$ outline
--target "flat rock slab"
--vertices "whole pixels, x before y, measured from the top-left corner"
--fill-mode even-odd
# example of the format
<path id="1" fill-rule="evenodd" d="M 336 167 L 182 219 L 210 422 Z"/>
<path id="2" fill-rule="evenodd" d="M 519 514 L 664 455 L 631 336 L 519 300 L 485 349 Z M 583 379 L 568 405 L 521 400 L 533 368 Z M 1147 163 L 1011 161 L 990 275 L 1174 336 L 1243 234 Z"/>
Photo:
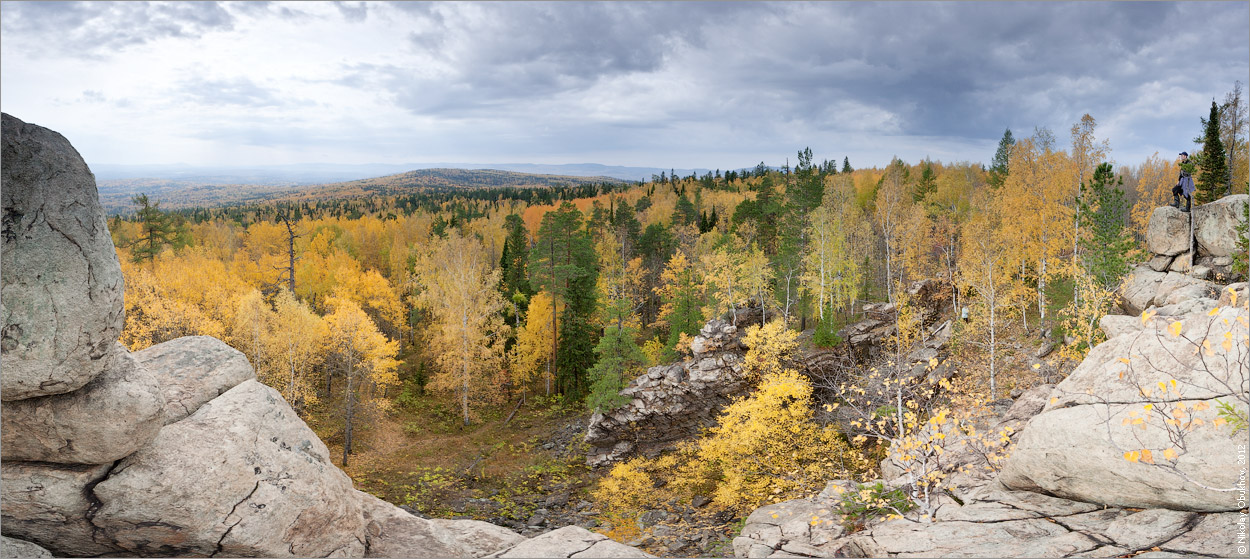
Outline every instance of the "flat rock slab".
<path id="1" fill-rule="evenodd" d="M 245 355 L 216 338 L 205 336 L 188 336 L 161 343 L 134 353 L 134 358 L 156 375 L 160 382 L 160 389 L 164 396 L 164 424 L 169 424 L 180 420 L 195 412 L 200 406 L 247 380 L 255 378 L 255 373 Z"/>
<path id="2" fill-rule="evenodd" d="M 0 182 L 3 186 L 3 249 L 0 253 L 0 310 L 5 324 L 0 332 L 0 349 L 3 353 L 4 374 L 0 376 L 0 400 L 9 401 L 75 391 L 104 371 L 107 356 L 123 327 L 123 277 L 98 197 L 94 176 L 76 150 L 60 134 L 3 113 Z"/>
<path id="3" fill-rule="evenodd" d="M 905 520 L 892 520 L 873 527 L 870 531 L 852 536 L 840 552 L 845 556 L 862 557 L 1061 557 L 1087 553 L 1105 545 L 1080 532 L 1071 532 L 1056 523 L 1041 519 L 1025 519 L 984 523 L 963 521 L 931 522 L 917 522 Z"/>
<path id="4" fill-rule="evenodd" d="M 393 505 L 366 493 L 356 492 L 356 498 L 360 500 L 366 524 L 366 557 L 391 558 L 481 557 L 507 548 L 522 542 L 525 538 L 507 529 L 484 522 L 469 520 L 428 520 L 413 515 Z"/>
<path id="5" fill-rule="evenodd" d="M 201 555 L 287 557 L 363 556 L 366 538 L 362 509 L 350 479 L 331 463 L 327 448 L 274 389 L 249 379 L 204 405 L 186 419 L 164 427 L 151 443 L 120 462 L 107 479 L 95 486 L 94 493 L 102 504 L 92 521 L 112 541 L 129 552 L 141 555 Z"/>
<path id="6" fill-rule="evenodd" d="M 0 435 L 5 460 L 41 461 L 71 464 L 108 464 L 130 454 L 154 438 L 163 424 L 162 413 L 165 403 L 156 378 L 149 370 L 138 363 L 124 346 L 114 341 L 106 371 L 78 390 L 73 392 L 6 402 L 0 409 L 4 427 Z"/>
<path id="7" fill-rule="evenodd" d="M 591 532 L 578 526 L 567 526 L 519 543 L 507 549 L 488 556 L 494 558 L 569 558 L 578 559 L 601 558 L 644 558 L 653 556 L 633 547 L 616 542 L 601 534 Z"/>

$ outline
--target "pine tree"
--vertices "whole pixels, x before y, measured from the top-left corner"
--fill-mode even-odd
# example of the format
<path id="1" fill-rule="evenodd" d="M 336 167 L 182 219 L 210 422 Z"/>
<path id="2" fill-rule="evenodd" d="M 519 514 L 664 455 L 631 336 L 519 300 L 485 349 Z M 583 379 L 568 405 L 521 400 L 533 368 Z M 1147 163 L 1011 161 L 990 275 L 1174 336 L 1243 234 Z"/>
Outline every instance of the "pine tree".
<path id="1" fill-rule="evenodd" d="M 589 235 L 583 227 L 581 212 L 570 202 L 564 202 L 558 210 L 546 212 L 541 223 L 534 249 L 530 253 L 530 268 L 534 286 L 553 294 L 553 308 L 557 299 L 564 302 L 564 308 L 557 318 L 554 307 L 552 312 L 553 328 L 557 334 L 553 342 L 553 352 L 556 356 L 556 383 L 560 392 L 570 399 L 579 399 L 586 391 L 586 372 L 594 363 L 593 351 L 599 333 L 592 323 L 595 310 L 596 276 L 596 259 Z"/>
<path id="2" fill-rule="evenodd" d="M 1110 162 L 1098 165 L 1091 180 L 1082 187 L 1084 194 L 1080 202 L 1082 223 L 1090 234 L 1081 240 L 1083 250 L 1082 256 L 1085 266 L 1104 288 L 1113 289 L 1117 287 L 1120 280 L 1130 269 L 1127 256 L 1135 243 L 1126 225 L 1128 218 L 1128 207 L 1122 188 L 1123 178 L 1114 176 Z"/>
<path id="3" fill-rule="evenodd" d="M 1203 148 L 1198 161 L 1199 172 L 1195 179 L 1195 200 L 1199 203 L 1209 203 L 1218 198 L 1225 189 L 1228 181 L 1227 174 L 1227 159 L 1220 135 L 1220 116 L 1218 104 L 1212 101 L 1209 117 L 1203 120 L 1204 127 Z"/>
<path id="4" fill-rule="evenodd" d="M 841 173 L 850 173 L 854 171 L 849 163 L 849 157 L 844 157 L 842 169 Z"/>
<path id="5" fill-rule="evenodd" d="M 166 244 L 178 247 L 186 244 L 186 227 L 182 217 L 159 210 L 159 202 L 151 202 L 145 193 L 132 197 L 132 202 L 139 207 L 136 217 L 140 224 L 140 234 L 132 247 L 132 260 L 136 263 L 153 260 L 163 249 Z"/>

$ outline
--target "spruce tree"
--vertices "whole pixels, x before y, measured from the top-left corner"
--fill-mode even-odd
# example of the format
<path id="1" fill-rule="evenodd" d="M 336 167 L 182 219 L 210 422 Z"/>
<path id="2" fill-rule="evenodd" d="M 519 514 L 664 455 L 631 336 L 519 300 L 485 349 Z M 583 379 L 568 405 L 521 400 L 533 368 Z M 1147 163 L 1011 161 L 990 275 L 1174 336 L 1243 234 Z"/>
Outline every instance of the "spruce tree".
<path id="1" fill-rule="evenodd" d="M 507 341 L 506 345 L 509 349 L 515 340 L 515 332 L 520 329 L 521 318 L 527 310 L 529 298 L 533 295 L 528 279 L 527 264 L 529 253 L 528 241 L 522 218 L 515 213 L 505 217 L 506 236 L 500 262 L 501 274 L 499 289 L 506 303 L 504 311 L 506 321 L 514 326 L 514 332 Z"/>
<path id="2" fill-rule="evenodd" d="M 1227 184 L 1227 157 L 1220 136 L 1220 117 L 1218 104 L 1212 101 L 1209 117 L 1204 120 L 1204 135 L 1202 139 L 1203 147 L 1198 163 L 1199 170 L 1198 175 L 1194 177 L 1196 190 L 1195 195 L 1195 200 L 1200 203 L 1208 203 L 1217 199 L 1224 190 Z"/>
<path id="3" fill-rule="evenodd" d="M 849 157 L 844 157 L 842 169 L 841 173 L 851 173 L 853 170 L 849 162 Z"/>
<path id="4" fill-rule="evenodd" d="M 993 188 L 999 188 L 1004 184 L 1008 175 L 1008 170 L 1010 151 L 1015 143 L 1011 130 L 1008 127 L 1000 141 L 991 166 L 988 181 Z"/>

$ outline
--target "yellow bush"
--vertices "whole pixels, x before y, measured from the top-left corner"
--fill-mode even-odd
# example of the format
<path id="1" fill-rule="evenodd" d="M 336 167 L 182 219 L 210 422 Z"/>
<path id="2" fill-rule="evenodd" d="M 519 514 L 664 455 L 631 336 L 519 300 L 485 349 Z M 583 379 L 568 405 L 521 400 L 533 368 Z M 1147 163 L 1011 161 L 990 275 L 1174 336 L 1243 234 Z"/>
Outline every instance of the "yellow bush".
<path id="1" fill-rule="evenodd" d="M 846 443 L 835 428 L 818 426 L 812 419 L 812 388 L 806 379 L 793 371 L 785 370 L 766 375 L 755 393 L 728 406 L 721 416 L 719 426 L 708 431 L 710 435 L 699 442 L 697 454 L 699 464 L 689 464 L 682 473 L 703 479 L 686 480 L 684 485 L 715 480 L 714 504 L 742 512 L 752 509 L 767 501 L 777 501 L 800 497 L 830 479 L 851 477 L 867 467 L 866 461 Z"/>
<path id="2" fill-rule="evenodd" d="M 601 481 L 593 495 L 605 511 L 611 511 L 616 519 L 625 520 L 648 508 L 658 508 L 674 497 L 684 500 L 697 495 L 711 496 L 713 506 L 744 513 L 762 504 L 801 497 L 820 489 L 828 479 L 849 478 L 868 470 L 868 463 L 834 427 L 822 427 L 813 420 L 813 389 L 806 378 L 786 367 L 797 348 L 796 334 L 779 322 L 747 329 L 745 342 L 750 349 L 744 359 L 744 368 L 761 377 L 756 392 L 725 407 L 716 426 L 707 430 L 702 439 L 679 445 L 676 450 L 653 460 L 637 458 L 616 465 Z M 614 519 L 611 537 L 622 529 Z"/>
<path id="3" fill-rule="evenodd" d="M 746 330 L 743 342 L 749 349 L 744 359 L 743 366 L 748 373 L 759 378 L 767 374 L 782 372 L 797 350 L 797 332 L 787 329 L 782 320 L 776 320 L 763 326 L 753 325 Z"/>
<path id="4" fill-rule="evenodd" d="M 616 511 L 639 511 L 648 507 L 654 499 L 655 488 L 653 475 L 648 471 L 649 460 L 639 457 L 615 465 L 607 476 L 603 478 L 593 493 L 594 497 L 605 510 Z"/>

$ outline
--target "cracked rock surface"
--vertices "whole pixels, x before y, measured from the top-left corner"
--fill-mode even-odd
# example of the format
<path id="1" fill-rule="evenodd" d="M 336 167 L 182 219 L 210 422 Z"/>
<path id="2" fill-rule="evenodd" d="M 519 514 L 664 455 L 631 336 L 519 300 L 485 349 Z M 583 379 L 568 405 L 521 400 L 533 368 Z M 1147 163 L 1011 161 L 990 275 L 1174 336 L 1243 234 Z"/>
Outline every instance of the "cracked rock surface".
<path id="1" fill-rule="evenodd" d="M 6 402 L 0 410 L 4 428 L 0 433 L 0 442 L 6 460 L 39 461 L 73 464 L 97 464 L 110 463 L 128 455 L 155 437 L 163 422 L 162 410 L 165 404 L 156 375 L 136 361 L 123 345 L 115 342 L 107 359 L 108 365 L 105 372 L 80 389 L 73 392 Z"/>
<path id="2" fill-rule="evenodd" d="M 1116 506 L 1218 512 L 1238 509 L 1235 492 L 1209 490 L 1157 465 L 1126 461 L 1123 453 L 1144 448 L 1160 451 L 1178 444 L 1163 426 L 1177 401 L 1187 404 L 1183 418 L 1201 420 L 1206 427 L 1184 431 L 1184 449 L 1173 465 L 1192 480 L 1212 488 L 1234 487 L 1240 472 L 1227 430 L 1213 427 L 1219 399 L 1234 401 L 1233 394 L 1250 392 L 1250 359 L 1244 342 L 1230 344 L 1229 351 L 1202 351 L 1204 341 L 1217 348 L 1226 334 L 1243 337 L 1248 314 L 1244 307 L 1222 307 L 1214 315 L 1192 314 L 1183 319 L 1179 337 L 1159 327 L 1118 336 L 1095 347 L 1069 377 L 1056 387 L 1053 400 L 1028 424 L 998 479 L 1008 487 L 1051 494 L 1070 499 Z M 1144 396 L 1143 389 L 1157 394 L 1174 379 L 1178 385 L 1168 393 L 1169 404 Z M 1145 430 L 1132 422 L 1139 416 L 1155 417 Z"/>
<path id="3" fill-rule="evenodd" d="M 0 470 L 0 512 L 4 535 L 38 543 L 57 555 L 76 557 L 94 556 L 121 550 L 105 541 L 95 539 L 96 531 L 89 518 L 97 503 L 89 489 L 105 477 L 113 464 L 91 465 L 63 465 L 35 462 L 5 462 Z"/>
<path id="4" fill-rule="evenodd" d="M 3 276 L 0 309 L 4 322 L 0 337 L 4 360 L 4 374 L 0 376 L 0 400 L 9 401 L 68 392 L 80 388 L 105 370 L 108 354 L 123 325 L 123 277 L 99 201 L 94 177 L 76 150 L 62 135 L 3 113 L 0 181 L 3 185 L 3 250 L 0 256 L 0 272 Z"/>
<path id="5" fill-rule="evenodd" d="M 574 559 L 591 558 L 644 558 L 653 556 L 635 548 L 614 541 L 601 534 L 591 532 L 578 526 L 567 526 L 519 543 L 502 551 L 486 556 L 494 558 L 570 558 Z"/>
<path id="6" fill-rule="evenodd" d="M 200 406 L 245 381 L 255 378 L 255 373 L 245 355 L 215 338 L 207 336 L 189 336 L 171 340 L 133 353 L 135 360 L 152 371 L 160 371 L 160 387 L 165 399 L 163 414 L 163 424 L 174 423 L 194 413 Z"/>
<path id="7" fill-rule="evenodd" d="M 350 478 L 331 464 L 327 448 L 273 389 L 250 379 L 207 403 L 186 419 L 162 428 L 154 441 L 120 462 L 108 478 L 96 485 L 93 491 L 102 504 L 92 521 L 120 547 L 141 555 L 174 555 L 295 557 L 360 556 L 366 551 L 363 515 Z"/>

